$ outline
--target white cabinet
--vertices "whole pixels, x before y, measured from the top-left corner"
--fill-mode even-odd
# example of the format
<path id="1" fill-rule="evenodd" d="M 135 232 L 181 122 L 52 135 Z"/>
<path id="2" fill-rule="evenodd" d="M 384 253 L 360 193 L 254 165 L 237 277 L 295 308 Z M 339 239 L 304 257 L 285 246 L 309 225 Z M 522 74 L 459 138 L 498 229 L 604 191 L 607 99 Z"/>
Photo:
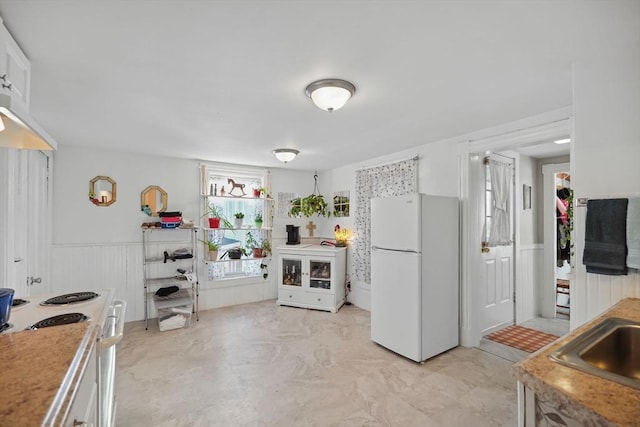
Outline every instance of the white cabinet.
<path id="1" fill-rule="evenodd" d="M 312 245 L 286 246 L 278 247 L 279 256 L 278 271 L 278 305 L 284 305 L 329 311 L 335 314 L 344 303 L 345 297 L 346 248 L 338 248 L 327 246 L 316 246 Z"/>
<path id="2" fill-rule="evenodd" d="M 4 25 L 0 25 L 0 93 L 9 94 L 14 100 L 19 102 L 25 111 L 29 111 L 30 88 L 31 66 L 29 61 Z"/>
<path id="3" fill-rule="evenodd" d="M 145 325 L 148 329 L 149 307 L 151 300 L 158 302 L 166 300 L 174 300 L 177 306 L 182 308 L 189 305 L 184 303 L 185 290 L 188 290 L 188 296 L 193 303 L 190 307 L 198 320 L 199 281 L 196 273 L 198 228 L 175 228 L 171 229 L 153 228 L 143 228 L 143 267 L 145 318 Z M 172 296 L 160 297 L 155 295 L 160 288 L 165 288 L 175 286 L 181 289 Z M 170 303 L 166 304 L 161 304 L 161 308 L 166 310 L 174 306 Z"/>

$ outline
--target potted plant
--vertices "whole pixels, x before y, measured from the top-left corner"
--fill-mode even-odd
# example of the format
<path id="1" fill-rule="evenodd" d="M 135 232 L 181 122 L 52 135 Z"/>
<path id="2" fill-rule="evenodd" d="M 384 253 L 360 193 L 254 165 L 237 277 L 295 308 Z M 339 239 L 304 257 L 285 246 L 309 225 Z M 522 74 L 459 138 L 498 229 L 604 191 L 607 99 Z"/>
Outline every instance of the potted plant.
<path id="1" fill-rule="evenodd" d="M 207 249 L 209 253 L 209 259 L 212 261 L 216 261 L 218 257 L 218 254 L 219 244 L 215 242 L 210 240 L 208 241 L 201 240 L 207 247 Z"/>
<path id="2" fill-rule="evenodd" d="M 328 205 L 321 194 L 312 194 L 303 198 L 296 198 L 291 201 L 291 207 L 288 213 L 288 217 L 300 217 L 298 216 L 310 217 L 315 214 L 319 216 L 330 217 L 331 213 L 327 209 Z"/>
<path id="3" fill-rule="evenodd" d="M 222 214 L 222 209 L 217 207 L 214 203 L 208 206 L 208 211 L 202 216 L 209 216 L 208 221 L 209 219 L 209 228 L 219 228 L 221 221 L 225 228 L 233 228 L 231 224 Z"/>
<path id="4" fill-rule="evenodd" d="M 263 187 L 258 187 L 260 188 L 253 188 L 253 196 L 256 198 L 264 197 L 268 197 L 267 189 Z"/>
<path id="5" fill-rule="evenodd" d="M 263 239 L 261 247 L 262 247 L 263 252 L 263 256 L 267 257 L 270 253 L 271 255 L 271 245 L 269 240 L 265 239 Z"/>
<path id="6" fill-rule="evenodd" d="M 234 214 L 235 220 L 235 228 L 237 229 L 241 229 L 242 227 L 244 215 L 244 213 L 240 212 L 238 212 Z"/>
<path id="7" fill-rule="evenodd" d="M 261 212 L 258 212 L 255 216 L 254 220 L 256 228 L 258 229 L 262 228 L 263 221 L 263 217 Z"/>
<path id="8" fill-rule="evenodd" d="M 257 239 L 251 231 L 247 232 L 245 245 L 247 250 L 252 252 L 254 258 L 263 258 L 263 249 L 261 244 L 258 240 L 261 240 L 260 237 Z"/>

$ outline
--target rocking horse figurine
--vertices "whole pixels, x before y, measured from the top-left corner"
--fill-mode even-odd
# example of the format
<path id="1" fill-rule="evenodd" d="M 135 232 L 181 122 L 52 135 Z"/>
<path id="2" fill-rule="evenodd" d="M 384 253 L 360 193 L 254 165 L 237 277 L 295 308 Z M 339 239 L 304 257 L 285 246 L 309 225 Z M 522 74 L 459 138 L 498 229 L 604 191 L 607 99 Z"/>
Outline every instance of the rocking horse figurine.
<path id="1" fill-rule="evenodd" d="M 240 197 L 246 195 L 244 191 L 245 184 L 237 184 L 233 179 L 229 178 L 227 183 L 232 185 L 232 189 L 227 193 L 230 195 L 234 195 L 232 196 Z M 233 192 L 237 187 L 242 193 L 241 195 L 237 195 L 233 194 Z"/>

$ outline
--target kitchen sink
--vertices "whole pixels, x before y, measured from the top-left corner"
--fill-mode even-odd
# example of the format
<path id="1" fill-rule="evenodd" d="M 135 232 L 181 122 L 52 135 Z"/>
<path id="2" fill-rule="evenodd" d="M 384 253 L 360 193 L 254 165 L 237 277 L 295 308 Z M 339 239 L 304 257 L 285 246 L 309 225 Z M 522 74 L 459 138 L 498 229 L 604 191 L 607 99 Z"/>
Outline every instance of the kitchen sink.
<path id="1" fill-rule="evenodd" d="M 640 323 L 620 318 L 608 318 L 578 336 L 550 354 L 551 359 L 563 365 L 578 369 L 596 376 L 613 381 L 635 388 L 640 389 Z"/>

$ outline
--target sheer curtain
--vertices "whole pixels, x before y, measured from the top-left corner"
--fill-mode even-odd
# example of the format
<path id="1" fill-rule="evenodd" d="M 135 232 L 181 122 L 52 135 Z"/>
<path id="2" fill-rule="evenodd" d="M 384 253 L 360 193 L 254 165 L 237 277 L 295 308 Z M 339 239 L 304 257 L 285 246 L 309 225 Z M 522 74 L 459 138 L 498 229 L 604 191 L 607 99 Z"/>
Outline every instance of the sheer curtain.
<path id="1" fill-rule="evenodd" d="M 493 159 L 489 159 L 489 166 L 492 194 L 492 216 L 490 228 L 488 246 L 506 246 L 511 244 L 510 218 L 509 214 L 510 208 L 511 184 L 513 177 L 513 170 L 510 164 L 497 161 Z"/>
<path id="2" fill-rule="evenodd" d="M 357 235 L 355 240 L 354 261 L 354 272 L 357 279 L 371 284 L 370 247 L 370 198 L 392 196 L 413 193 L 417 192 L 418 157 L 392 164 L 356 171 L 356 197 L 357 203 L 355 219 L 355 227 Z"/>

